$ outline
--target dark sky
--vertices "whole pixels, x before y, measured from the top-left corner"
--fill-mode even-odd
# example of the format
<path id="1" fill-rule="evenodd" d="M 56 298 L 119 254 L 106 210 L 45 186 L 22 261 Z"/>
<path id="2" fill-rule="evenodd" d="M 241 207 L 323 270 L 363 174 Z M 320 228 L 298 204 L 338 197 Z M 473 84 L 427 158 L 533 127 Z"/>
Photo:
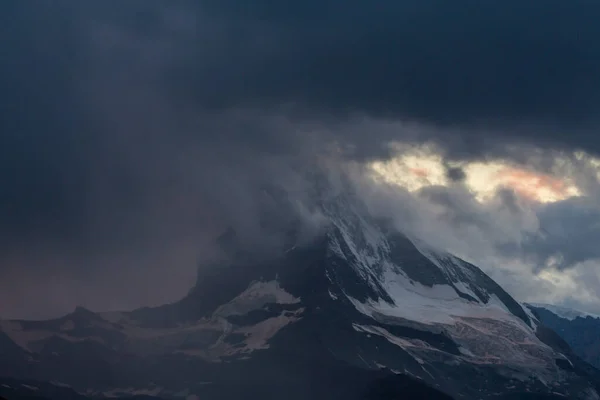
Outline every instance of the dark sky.
<path id="1" fill-rule="evenodd" d="M 123 0 L 119 2 L 62 0 L 43 2 L 24 0 L 0 3 L 0 301 L 0 316 L 42 317 L 60 314 L 79 304 L 96 309 L 129 308 L 175 300 L 192 284 L 198 264 L 207 268 L 217 255 L 212 239 L 227 226 L 234 225 L 255 246 L 259 187 L 274 182 L 300 194 L 308 183 L 298 173 L 318 162 L 335 169 L 348 162 L 364 163 L 392 156 L 390 142 L 432 143 L 448 162 L 501 159 L 553 173 L 557 159 L 567 160 L 587 196 L 525 210 L 535 217 L 537 232 L 514 243 L 499 242 L 489 229 L 491 248 L 535 265 L 533 279 L 550 255 L 561 253 L 560 269 L 568 270 L 600 258 L 595 243 L 600 239 L 597 177 L 572 153 L 580 149 L 591 156 L 600 154 L 600 3 L 592 0 L 478 1 L 409 0 L 405 1 L 309 0 L 293 2 L 222 0 L 173 1 Z M 508 220 L 497 221 L 514 201 L 509 193 L 491 210 L 457 194 L 459 189 L 437 188 L 421 195 L 448 209 L 448 236 L 458 225 L 492 226 L 494 232 Z M 458 186 L 464 176 L 460 168 L 449 170 Z"/>

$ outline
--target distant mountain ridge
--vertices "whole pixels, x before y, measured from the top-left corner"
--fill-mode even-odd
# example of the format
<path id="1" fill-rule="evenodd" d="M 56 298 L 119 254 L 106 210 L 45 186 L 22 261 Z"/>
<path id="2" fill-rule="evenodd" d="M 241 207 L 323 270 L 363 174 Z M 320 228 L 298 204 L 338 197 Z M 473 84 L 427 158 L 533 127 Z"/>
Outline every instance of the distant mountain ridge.
<path id="1" fill-rule="evenodd" d="M 600 315 L 577 310 L 571 308 L 541 303 L 526 303 L 526 305 L 535 308 L 542 308 L 547 310 L 560 317 L 571 321 L 577 318 L 584 318 L 600 319 Z"/>
<path id="2" fill-rule="evenodd" d="M 539 304 L 526 304 L 530 309 L 538 315 L 540 320 L 547 326 L 552 329 L 566 341 L 577 355 L 587 362 L 600 369 L 600 316 L 567 308 L 537 303 Z"/>

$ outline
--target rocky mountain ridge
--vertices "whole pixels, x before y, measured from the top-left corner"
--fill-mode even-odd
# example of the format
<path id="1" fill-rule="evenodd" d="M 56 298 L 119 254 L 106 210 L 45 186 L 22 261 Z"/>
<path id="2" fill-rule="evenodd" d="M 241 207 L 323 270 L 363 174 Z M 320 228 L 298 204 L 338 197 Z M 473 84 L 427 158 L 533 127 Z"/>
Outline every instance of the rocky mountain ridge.
<path id="1" fill-rule="evenodd" d="M 255 259 L 242 254 L 210 274 L 200 276 L 194 288 L 180 301 L 159 307 L 123 312 L 97 313 L 81 308 L 64 317 L 48 321 L 0 321 L 0 375 L 58 383 L 88 397 L 145 395 L 171 399 L 231 399 L 246 398 L 277 399 L 364 399 L 423 398 L 494 399 L 534 395 L 548 398 L 598 399 L 599 372 L 579 359 L 563 341 L 544 327 L 529 309 L 521 305 L 476 266 L 406 236 L 370 216 L 367 210 L 352 198 L 339 197 L 320 205 L 329 225 L 313 241 L 290 247 L 273 259 Z M 230 232 L 228 242 L 235 242 L 235 234 Z"/>

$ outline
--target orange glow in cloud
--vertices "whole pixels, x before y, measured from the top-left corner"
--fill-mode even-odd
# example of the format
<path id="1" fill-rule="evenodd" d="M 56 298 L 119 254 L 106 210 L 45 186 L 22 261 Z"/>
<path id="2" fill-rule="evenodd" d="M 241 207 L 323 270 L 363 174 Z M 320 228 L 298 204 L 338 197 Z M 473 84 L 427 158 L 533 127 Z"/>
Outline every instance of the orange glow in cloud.
<path id="1" fill-rule="evenodd" d="M 506 186 L 512 189 L 521 196 L 532 201 L 544 202 L 561 200 L 575 195 L 574 190 L 566 181 L 560 178 L 538 173 L 532 171 L 510 167 L 505 167 L 496 174 L 496 178 L 502 186 Z"/>
<path id="2" fill-rule="evenodd" d="M 424 168 L 410 168 L 409 171 L 414 175 L 419 178 L 427 178 L 429 174 L 429 172 Z"/>

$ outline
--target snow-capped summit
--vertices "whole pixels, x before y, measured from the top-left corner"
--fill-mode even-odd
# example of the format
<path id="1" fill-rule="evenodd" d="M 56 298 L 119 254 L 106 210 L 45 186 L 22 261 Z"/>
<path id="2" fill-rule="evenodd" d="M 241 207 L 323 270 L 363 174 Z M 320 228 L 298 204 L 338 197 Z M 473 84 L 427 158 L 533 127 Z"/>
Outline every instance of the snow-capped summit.
<path id="1" fill-rule="evenodd" d="M 364 210 L 358 210 L 350 204 L 340 210 L 339 203 L 332 209 L 326 208 L 334 229 L 329 230 L 329 250 L 353 267 L 372 288 L 380 294 L 380 299 L 369 299 L 370 307 L 382 307 L 392 313 L 393 307 L 402 301 L 402 309 L 395 311 L 399 316 L 425 323 L 439 323 L 450 322 L 456 317 L 465 316 L 486 315 L 491 316 L 496 310 L 498 315 L 510 315 L 512 319 L 519 319 L 529 328 L 533 328 L 533 322 L 520 304 L 513 299 L 498 285 L 478 268 L 452 255 L 432 248 L 421 242 L 411 241 L 408 237 L 385 226 L 369 217 Z"/>

